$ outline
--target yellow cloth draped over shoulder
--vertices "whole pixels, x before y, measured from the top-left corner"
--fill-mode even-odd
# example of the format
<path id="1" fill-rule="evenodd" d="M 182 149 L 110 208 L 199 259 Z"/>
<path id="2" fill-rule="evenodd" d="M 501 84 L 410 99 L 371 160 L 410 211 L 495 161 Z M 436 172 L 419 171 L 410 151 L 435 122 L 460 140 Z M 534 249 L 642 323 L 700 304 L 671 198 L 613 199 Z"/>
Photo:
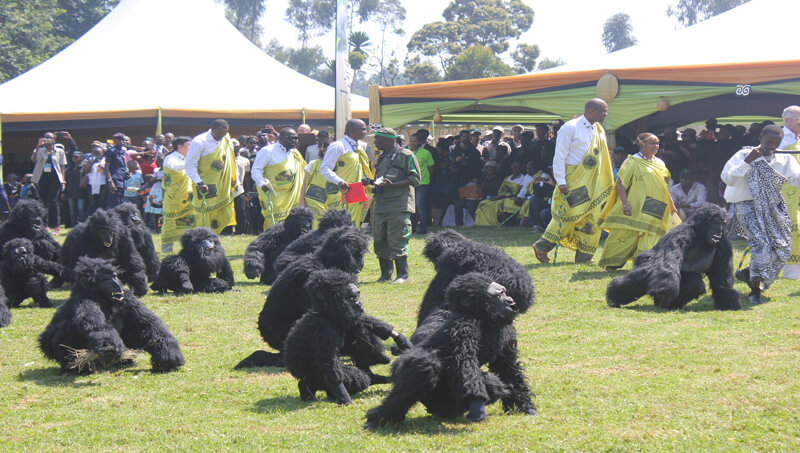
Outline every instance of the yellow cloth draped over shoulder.
<path id="1" fill-rule="evenodd" d="M 358 148 L 355 152 L 344 153 L 339 159 L 334 170 L 337 175 L 345 181 L 349 183 L 359 182 L 363 177 L 374 178 L 374 173 L 370 167 L 368 155 L 362 149 Z M 329 193 L 326 202 L 326 210 L 331 209 L 344 209 L 348 211 L 356 228 L 360 228 L 372 199 L 372 194 L 371 185 L 364 188 L 369 200 L 367 201 L 350 204 L 342 200 L 342 192 L 337 189 L 335 193 Z"/>
<path id="2" fill-rule="evenodd" d="M 209 188 L 209 192 L 205 194 L 199 193 L 195 184 L 193 188 L 193 197 L 192 204 L 194 209 L 197 226 L 202 227 L 208 227 L 219 233 L 225 228 L 236 224 L 233 202 L 233 194 L 237 184 L 234 150 L 228 133 L 220 140 L 216 149 L 211 153 L 199 158 L 197 166 L 198 172 L 202 180 Z"/>
<path id="3" fill-rule="evenodd" d="M 196 223 L 193 208 L 191 201 L 193 197 L 191 179 L 186 175 L 184 170 L 176 171 L 163 167 L 164 177 L 162 182 L 163 192 L 163 204 L 162 208 L 163 220 L 161 239 L 162 244 L 167 244 L 177 242 L 184 230 L 195 227 Z"/>
<path id="4" fill-rule="evenodd" d="M 551 207 L 552 218 L 541 238 L 553 243 L 559 243 L 568 248 L 588 254 L 594 254 L 599 243 L 600 231 L 596 224 L 601 212 L 603 204 L 612 193 L 614 186 L 611 162 L 604 130 L 597 122 L 596 127 L 589 147 L 580 164 L 566 166 L 566 181 L 571 191 L 564 195 L 558 189 L 554 190 Z"/>
<path id="5" fill-rule="evenodd" d="M 317 229 L 320 218 L 325 211 L 325 205 L 329 194 L 326 189 L 327 185 L 326 180 L 320 171 L 322 159 L 312 161 L 308 178 L 308 184 L 306 189 L 304 198 L 307 207 L 313 211 L 314 215 L 313 227 Z M 338 193 L 338 187 L 332 185 L 333 193 Z"/>
<path id="6" fill-rule="evenodd" d="M 788 183 L 784 183 L 782 187 L 782 192 L 787 205 L 789 215 L 791 223 L 792 251 L 786 264 L 800 264 L 800 188 L 797 188 Z M 790 151 L 800 151 L 800 140 L 787 147 L 783 150 Z M 800 155 L 793 156 L 800 161 Z"/>
<path id="7" fill-rule="evenodd" d="M 281 222 L 288 216 L 291 209 L 299 205 L 301 199 L 303 187 L 305 161 L 297 149 L 292 149 L 290 155 L 282 162 L 264 167 L 263 174 L 264 178 L 270 181 L 276 193 L 265 193 L 262 188 L 258 187 L 258 193 L 262 214 L 265 218 L 263 227 L 265 230 L 273 225 L 273 218 L 275 223 Z"/>
<path id="8" fill-rule="evenodd" d="M 671 201 L 669 190 L 670 173 L 664 165 L 644 159 L 630 157 L 625 160 L 618 173 L 617 178 L 626 189 L 628 202 L 631 206 L 632 216 L 626 216 L 623 212 L 623 207 L 615 190 L 607 203 L 599 222 L 602 228 L 610 232 L 598 263 L 601 266 L 622 266 L 631 258 L 642 251 L 652 248 L 668 230 L 680 223 L 671 218 Z"/>
<path id="9" fill-rule="evenodd" d="M 477 207 L 475 219 L 475 225 L 482 226 L 496 226 L 500 224 L 499 216 L 500 212 L 512 215 L 520 211 L 520 207 L 514 204 L 514 199 L 521 189 L 523 185 L 505 179 L 498 190 L 498 197 L 504 197 L 499 199 L 481 201 Z"/>

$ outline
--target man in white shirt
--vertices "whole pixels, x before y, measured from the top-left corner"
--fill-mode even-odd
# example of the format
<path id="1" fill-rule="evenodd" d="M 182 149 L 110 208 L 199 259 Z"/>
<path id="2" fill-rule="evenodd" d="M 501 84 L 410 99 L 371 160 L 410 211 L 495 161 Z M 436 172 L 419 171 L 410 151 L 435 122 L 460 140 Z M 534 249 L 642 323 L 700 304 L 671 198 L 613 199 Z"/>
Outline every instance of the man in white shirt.
<path id="1" fill-rule="evenodd" d="M 750 299 L 752 304 L 761 303 L 760 295 L 774 280 L 789 257 L 791 250 L 791 223 L 781 189 L 785 181 L 796 187 L 800 187 L 800 164 L 793 155 L 775 153 L 783 137 L 783 132 L 778 126 L 770 125 L 764 127 L 760 135 L 760 146 L 752 148 L 747 147 L 737 152 L 725 165 L 721 174 L 722 181 L 727 185 L 724 195 L 726 201 L 733 204 L 736 221 L 746 230 L 751 252 L 751 261 L 749 267 L 736 272 L 736 278 L 746 282 L 751 288 Z"/>
<path id="2" fill-rule="evenodd" d="M 320 150 L 325 148 L 328 142 L 329 137 L 329 133 L 326 131 L 318 131 L 316 138 L 317 143 L 312 145 L 308 146 L 305 151 L 305 159 L 307 162 L 311 162 L 320 158 Z"/>
<path id="3" fill-rule="evenodd" d="M 250 170 L 251 163 L 249 159 L 249 150 L 246 146 L 239 150 L 236 158 L 237 176 L 237 194 L 234 200 L 234 207 L 237 223 L 236 230 L 236 234 L 246 234 L 247 227 L 245 206 L 246 204 L 246 198 L 244 186 L 244 180 L 247 174 Z"/>
<path id="4" fill-rule="evenodd" d="M 800 280 L 800 213 L 797 212 L 800 208 L 800 190 L 784 185 L 783 190 L 792 223 L 792 251 L 786 265 L 783 270 L 783 277 L 789 279 Z M 783 130 L 784 136 L 779 147 L 780 150 L 800 151 L 800 106 L 793 105 L 784 109 L 782 116 L 784 124 Z"/>
<path id="5" fill-rule="evenodd" d="M 341 191 L 349 191 L 349 184 L 359 182 L 365 177 L 372 178 L 372 173 L 370 169 L 368 156 L 359 143 L 366 135 L 366 124 L 358 119 L 350 119 L 345 126 L 345 134 L 342 139 L 329 144 L 322 160 L 320 171 L 326 181 L 339 187 Z M 359 229 L 368 202 L 362 202 L 350 204 L 343 203 L 334 197 L 329 197 L 325 209 L 346 209 L 350 214 L 355 226 Z"/>
<path id="6" fill-rule="evenodd" d="M 692 174 L 690 169 L 682 169 L 679 175 L 679 183 L 672 186 L 669 190 L 681 218 L 684 221 L 690 217 L 696 209 L 706 202 L 706 188 L 700 183 L 693 180 Z"/>
<path id="7" fill-rule="evenodd" d="M 251 175 L 256 187 L 260 188 L 258 192 L 264 218 L 264 229 L 283 220 L 288 216 L 291 209 L 299 205 L 302 197 L 304 168 L 306 163 L 296 148 L 298 140 L 298 134 L 294 129 L 286 127 L 281 130 L 276 143 L 263 147 L 257 154 L 252 166 Z"/>
<path id="8" fill-rule="evenodd" d="M 541 238 L 533 246 L 537 259 L 542 262 L 550 262 L 547 253 L 559 243 L 576 250 L 575 263 L 584 263 L 590 261 L 599 243 L 600 231 L 596 224 L 602 205 L 613 189 L 613 179 L 611 161 L 604 130 L 600 125 L 608 113 L 608 105 L 602 99 L 594 98 L 587 101 L 583 115 L 565 123 L 558 131 L 552 172 L 558 190 L 554 192 L 551 208 L 552 218 Z"/>

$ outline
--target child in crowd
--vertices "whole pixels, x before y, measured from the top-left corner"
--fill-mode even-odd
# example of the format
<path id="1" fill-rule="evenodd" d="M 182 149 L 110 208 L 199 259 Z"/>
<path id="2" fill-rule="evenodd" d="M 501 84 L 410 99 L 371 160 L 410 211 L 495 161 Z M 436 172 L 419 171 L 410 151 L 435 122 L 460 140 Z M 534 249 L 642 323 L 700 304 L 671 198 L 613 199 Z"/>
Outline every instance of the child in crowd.
<path id="1" fill-rule="evenodd" d="M 160 169 L 156 169 L 153 174 L 152 185 L 146 198 L 146 204 L 144 210 L 144 219 L 145 223 L 152 232 L 156 233 L 160 233 L 162 210 L 162 200 L 163 202 L 162 186 L 161 182 L 163 178 L 163 173 Z"/>
<path id="2" fill-rule="evenodd" d="M 143 200 L 139 193 L 144 183 L 143 177 L 139 165 L 137 161 L 132 160 L 127 163 L 129 177 L 125 181 L 125 191 L 124 196 L 125 201 L 135 204 L 140 211 L 142 210 Z"/>
<path id="3" fill-rule="evenodd" d="M 29 173 L 24 175 L 18 189 L 19 200 L 34 199 L 39 200 L 39 195 L 38 188 L 36 184 L 32 182 L 33 175 Z"/>

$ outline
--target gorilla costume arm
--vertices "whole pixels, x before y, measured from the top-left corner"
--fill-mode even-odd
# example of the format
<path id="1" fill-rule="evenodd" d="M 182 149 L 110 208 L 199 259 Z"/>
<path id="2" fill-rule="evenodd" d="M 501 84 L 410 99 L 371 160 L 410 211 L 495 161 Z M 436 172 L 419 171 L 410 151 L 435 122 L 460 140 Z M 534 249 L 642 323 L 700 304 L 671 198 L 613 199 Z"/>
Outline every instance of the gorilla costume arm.
<path id="1" fill-rule="evenodd" d="M 489 401 L 489 395 L 483 380 L 478 355 L 481 336 L 479 321 L 458 316 L 447 328 L 447 333 L 452 350 L 448 353 L 450 363 L 452 367 L 456 382 L 456 388 L 459 393 L 459 399 L 465 403 L 469 403 L 474 400 Z"/>
<path id="2" fill-rule="evenodd" d="M 258 277 L 264 272 L 265 264 L 264 255 L 262 251 L 267 245 L 269 241 L 268 230 L 263 232 L 247 246 L 243 259 L 244 263 L 244 270 L 245 274 L 248 279 L 254 279 Z"/>
<path id="3" fill-rule="evenodd" d="M 124 327 L 122 331 L 122 337 L 128 347 L 138 349 L 142 349 L 150 354 L 153 371 L 158 372 L 165 372 L 174 370 L 183 365 L 185 362 L 176 339 L 170 332 L 159 317 L 147 308 L 137 299 L 126 290 L 124 302 Z"/>
<path id="4" fill-rule="evenodd" d="M 733 276 L 733 258 L 732 247 L 727 238 L 723 237 L 719 242 L 717 246 L 715 255 L 710 267 L 706 271 L 706 275 L 708 276 L 714 302 L 714 308 L 718 310 L 739 310 L 742 308 L 739 292 L 733 288 L 734 281 Z"/>
<path id="5" fill-rule="evenodd" d="M 147 279 L 145 272 L 145 265 L 140 254 L 136 249 L 130 234 L 121 231 L 117 240 L 119 241 L 118 250 L 119 254 L 116 260 L 115 260 L 124 271 L 123 277 L 130 286 L 136 296 L 142 296 L 148 292 Z"/>
<path id="6" fill-rule="evenodd" d="M 494 373 L 505 383 L 511 387 L 511 395 L 502 398 L 503 406 L 504 410 L 508 412 L 513 411 L 533 415 L 537 415 L 536 408 L 531 399 L 531 392 L 524 375 L 522 366 L 518 360 L 518 350 L 515 330 L 513 326 L 507 326 L 501 334 L 502 343 L 502 348 L 499 355 L 489 365 L 489 369 Z"/>
<path id="7" fill-rule="evenodd" d="M 0 284 L 0 327 L 4 327 L 9 325 L 11 320 L 11 313 L 7 305 L 7 301 L 2 287 Z"/>
<path id="8" fill-rule="evenodd" d="M 75 308 L 74 317 L 72 321 L 79 335 L 85 339 L 88 349 L 98 354 L 103 362 L 111 362 L 119 359 L 122 353 L 127 349 L 117 330 L 108 321 L 104 313 L 94 301 L 88 299 L 84 299 L 77 303 Z M 55 349 L 60 346 L 54 345 Z"/>

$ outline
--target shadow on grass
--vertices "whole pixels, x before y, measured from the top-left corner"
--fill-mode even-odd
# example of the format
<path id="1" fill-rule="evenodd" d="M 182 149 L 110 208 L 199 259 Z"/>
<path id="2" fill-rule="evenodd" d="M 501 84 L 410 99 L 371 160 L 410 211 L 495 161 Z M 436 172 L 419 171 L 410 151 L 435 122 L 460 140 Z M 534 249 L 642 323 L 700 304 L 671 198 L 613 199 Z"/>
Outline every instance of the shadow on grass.
<path id="1" fill-rule="evenodd" d="M 622 309 L 644 312 L 656 313 L 677 312 L 706 312 L 715 311 L 712 295 L 706 295 L 698 300 L 691 301 L 686 306 L 681 309 L 675 310 L 668 310 L 654 305 L 649 297 L 644 297 L 638 300 L 639 305 L 627 305 L 622 307 Z M 752 307 L 743 295 L 741 298 L 742 307 L 741 311 L 751 310 Z M 767 301 L 767 298 L 762 296 L 763 300 Z"/>
<path id="2" fill-rule="evenodd" d="M 89 375 L 75 375 L 71 374 L 65 375 L 60 373 L 60 367 L 51 367 L 47 368 L 41 368 L 24 370 L 17 375 L 17 380 L 31 382 L 41 386 L 56 387 L 62 387 L 66 386 L 79 388 L 82 387 L 92 387 L 100 385 L 94 382 L 75 382 L 80 378 L 85 377 Z M 122 365 L 115 367 L 103 369 L 99 372 L 111 372 L 131 366 L 131 365 Z"/>
<path id="3" fill-rule="evenodd" d="M 570 276 L 570 281 L 577 281 L 598 280 L 610 277 L 614 277 L 623 275 L 628 271 L 622 270 L 613 271 L 609 272 L 604 270 L 599 270 L 595 271 L 581 271 L 573 273 L 571 277 Z"/>
<path id="4" fill-rule="evenodd" d="M 234 369 L 236 368 L 231 367 L 231 371 L 236 372 L 242 372 L 252 374 L 263 374 L 274 375 L 286 373 L 289 371 L 284 367 L 270 366 L 264 366 L 262 367 L 253 367 Z"/>
<path id="5" fill-rule="evenodd" d="M 528 270 L 538 269 L 542 269 L 548 267 L 556 267 L 575 266 L 576 264 L 572 262 L 543 263 L 537 262 L 534 257 L 534 262 L 528 264 L 524 264 L 523 267 Z"/>
<path id="6" fill-rule="evenodd" d="M 447 435 L 456 435 L 461 434 L 467 431 L 467 426 L 473 423 L 464 417 L 460 417 L 451 419 L 443 419 L 436 416 L 429 415 L 412 419 L 407 419 L 403 422 L 390 424 L 380 427 L 373 431 L 365 431 L 380 435 L 412 434 Z"/>

